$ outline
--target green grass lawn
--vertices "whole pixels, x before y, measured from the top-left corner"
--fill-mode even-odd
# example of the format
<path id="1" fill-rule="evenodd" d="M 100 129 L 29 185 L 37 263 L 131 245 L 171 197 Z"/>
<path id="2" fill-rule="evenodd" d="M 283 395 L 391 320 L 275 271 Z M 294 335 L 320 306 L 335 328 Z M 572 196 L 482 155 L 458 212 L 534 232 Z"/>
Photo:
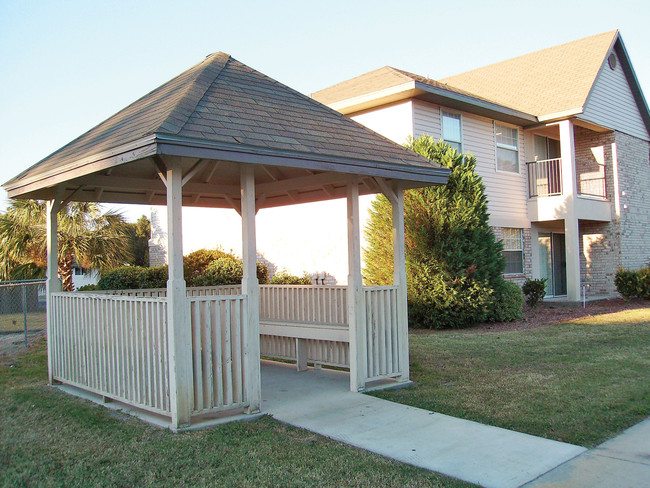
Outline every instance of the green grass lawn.
<path id="1" fill-rule="evenodd" d="M 5 332 L 22 332 L 24 329 L 24 316 L 21 312 L 17 314 L 0 314 L 0 333 Z M 42 330 L 46 328 L 46 314 L 45 311 L 39 312 L 27 313 L 27 326 L 28 330 Z"/>
<path id="2" fill-rule="evenodd" d="M 231 423 L 213 429 L 177 434 L 151 427 L 137 420 L 65 394 L 46 386 L 46 344 L 42 341 L 13 363 L 0 365 L 0 486 L 125 486 L 229 486 L 337 487 L 341 486 L 404 487 L 468 487 L 472 485 L 390 460 L 275 421 L 268 417 L 245 423 Z"/>
<path id="3" fill-rule="evenodd" d="M 406 389 L 374 393 L 378 397 L 450 415 L 588 447 L 593 447 L 650 415 L 650 307 L 587 318 L 565 324 L 520 331 L 479 333 L 474 332 L 410 334 L 412 378 L 417 386 Z"/>

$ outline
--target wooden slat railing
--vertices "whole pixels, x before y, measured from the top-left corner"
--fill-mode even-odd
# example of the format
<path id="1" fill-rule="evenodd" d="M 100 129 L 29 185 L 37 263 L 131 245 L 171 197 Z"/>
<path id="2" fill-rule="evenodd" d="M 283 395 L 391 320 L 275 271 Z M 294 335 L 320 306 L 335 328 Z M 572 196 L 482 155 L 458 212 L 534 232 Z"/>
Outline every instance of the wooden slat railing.
<path id="1" fill-rule="evenodd" d="M 51 330 L 53 379 L 156 413 L 170 414 L 167 336 L 167 304 L 165 299 L 153 298 L 95 295 L 80 293 L 53 293 L 51 300 Z"/>
<path id="2" fill-rule="evenodd" d="M 366 307 L 366 343 L 367 377 L 368 381 L 383 378 L 399 376 L 401 372 L 401 359 L 399 355 L 399 341 L 397 311 L 397 286 L 378 286 L 376 287 L 364 287 Z"/>
<path id="3" fill-rule="evenodd" d="M 246 407 L 244 365 L 244 349 L 246 318 L 246 297 L 241 295 L 233 296 L 189 297 L 192 342 L 194 413 L 201 413 Z"/>
<path id="4" fill-rule="evenodd" d="M 344 326 L 348 324 L 347 311 L 347 286 L 316 286 L 294 285 L 260 285 L 260 320 L 298 322 L 320 324 L 338 324 Z"/>

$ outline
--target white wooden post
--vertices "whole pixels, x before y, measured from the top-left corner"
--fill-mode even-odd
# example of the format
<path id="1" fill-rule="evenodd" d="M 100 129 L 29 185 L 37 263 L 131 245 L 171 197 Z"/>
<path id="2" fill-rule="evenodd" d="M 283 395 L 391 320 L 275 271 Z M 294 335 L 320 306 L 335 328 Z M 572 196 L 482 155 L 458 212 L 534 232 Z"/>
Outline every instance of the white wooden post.
<path id="1" fill-rule="evenodd" d="M 260 355 L 260 327 L 259 320 L 260 292 L 256 266 L 257 259 L 256 242 L 256 223 L 255 186 L 254 167 L 242 163 L 240 177 L 243 250 L 243 268 L 242 291 L 247 297 L 247 315 L 248 323 L 244 324 L 242 337 L 244 354 L 243 362 L 244 366 L 245 398 L 249 405 L 246 410 L 247 413 L 255 413 L 261 411 L 261 378 Z"/>
<path id="2" fill-rule="evenodd" d="M 186 292 L 186 285 L 183 274 L 182 223 L 182 175 L 181 168 L 177 166 L 171 166 L 166 173 L 167 196 L 168 234 L 168 263 L 169 277 L 167 282 L 168 332 L 170 400 L 172 428 L 177 429 L 189 425 L 193 407 L 192 396 L 193 386 L 191 348 L 191 333 Z"/>
<path id="3" fill-rule="evenodd" d="M 348 281 L 348 313 L 350 360 L 350 389 L 355 392 L 365 389 L 367 374 L 367 356 L 365 310 L 365 299 L 362 281 L 361 268 L 359 202 L 359 193 L 358 182 L 355 178 L 347 185 L 347 214 L 348 236 L 348 264 L 349 268 Z"/>
<path id="4" fill-rule="evenodd" d="M 580 263 L 579 240 L 579 226 L 576 211 L 577 186 L 576 173 L 574 130 L 572 120 L 563 120 L 559 124 L 561 153 L 562 163 L 563 195 L 565 203 L 565 217 L 564 221 L 565 233 L 566 259 L 567 298 L 571 301 L 580 301 Z"/>
<path id="5" fill-rule="evenodd" d="M 46 207 L 46 227 L 47 249 L 47 269 L 46 292 L 46 313 L 48 368 L 48 381 L 51 386 L 53 382 L 53 329 L 52 322 L 53 318 L 52 309 L 52 293 L 56 293 L 62 291 L 62 284 L 58 277 L 58 238 L 57 240 L 58 227 L 57 216 L 60 209 L 60 199 L 56 198 L 47 202 Z"/>
<path id="6" fill-rule="evenodd" d="M 308 363 L 307 350 L 308 352 L 307 344 L 307 340 L 302 338 L 296 338 L 296 363 L 298 372 L 306 371 L 308 368 Z"/>
<path id="7" fill-rule="evenodd" d="M 392 219 L 394 266 L 393 283 L 397 288 L 397 313 L 399 352 L 399 365 L 401 373 L 400 381 L 409 381 L 408 309 L 407 298 L 407 279 L 406 274 L 405 251 L 404 206 L 403 191 L 399 188 L 395 193 L 395 197 L 392 202 Z"/>

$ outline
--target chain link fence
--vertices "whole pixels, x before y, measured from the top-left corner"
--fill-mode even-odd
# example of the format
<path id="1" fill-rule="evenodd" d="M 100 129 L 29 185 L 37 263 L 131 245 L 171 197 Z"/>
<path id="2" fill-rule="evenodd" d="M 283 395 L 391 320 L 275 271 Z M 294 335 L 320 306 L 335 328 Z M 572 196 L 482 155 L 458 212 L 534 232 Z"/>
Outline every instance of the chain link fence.
<path id="1" fill-rule="evenodd" d="M 46 329 L 46 289 L 45 280 L 26 280 L 19 281 L 0 282 L 0 335 L 17 334 L 23 334 L 26 345 L 28 334 Z"/>

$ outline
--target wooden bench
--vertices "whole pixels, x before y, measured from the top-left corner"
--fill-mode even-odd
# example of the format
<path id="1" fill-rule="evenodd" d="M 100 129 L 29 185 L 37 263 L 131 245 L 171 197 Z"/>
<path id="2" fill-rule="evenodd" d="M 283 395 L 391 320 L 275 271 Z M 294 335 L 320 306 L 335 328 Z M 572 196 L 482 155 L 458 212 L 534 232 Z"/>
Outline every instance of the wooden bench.
<path id="1" fill-rule="evenodd" d="M 347 325 L 326 323 L 309 323 L 285 321 L 276 321 L 264 319 L 260 321 L 260 333 L 263 335 L 294 338 L 296 342 L 296 363 L 298 372 L 307 370 L 308 357 L 307 352 L 307 340 L 317 340 L 324 341 L 345 342 L 349 343 L 349 329 Z"/>

